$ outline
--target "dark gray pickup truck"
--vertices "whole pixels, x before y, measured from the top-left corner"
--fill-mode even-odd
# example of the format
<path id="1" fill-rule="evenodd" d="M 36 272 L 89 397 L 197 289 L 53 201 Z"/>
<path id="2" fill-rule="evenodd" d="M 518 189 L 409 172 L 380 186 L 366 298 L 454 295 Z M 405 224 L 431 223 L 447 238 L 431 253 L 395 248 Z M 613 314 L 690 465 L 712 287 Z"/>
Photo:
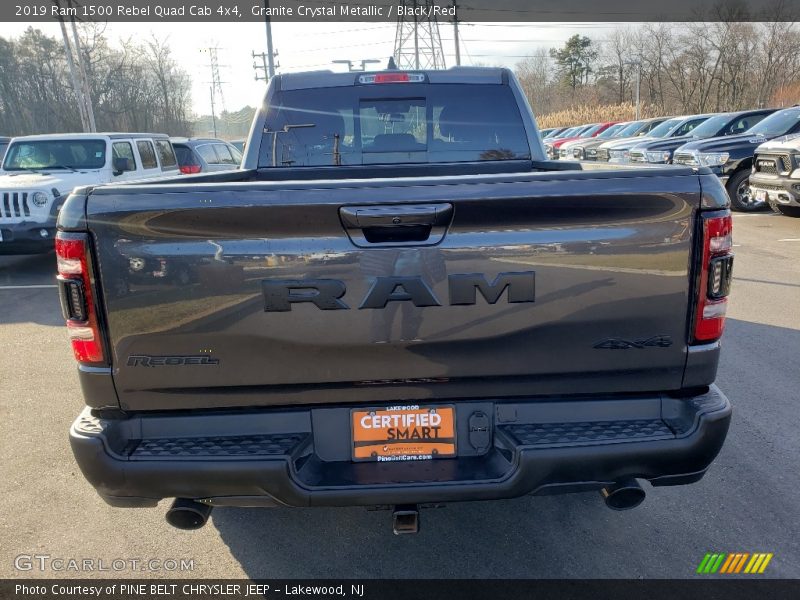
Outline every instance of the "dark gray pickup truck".
<path id="1" fill-rule="evenodd" d="M 61 297 L 87 407 L 71 427 L 72 449 L 84 475 L 108 503 L 121 507 L 155 506 L 160 499 L 176 498 L 167 519 L 182 529 L 202 526 L 214 506 L 379 506 L 393 508 L 396 533 L 416 531 L 419 505 L 600 489 L 611 509 L 632 508 L 645 497 L 637 478 L 655 486 L 694 483 L 702 477 L 724 442 L 732 410 L 727 399 L 714 385 L 732 266 L 730 202 L 717 177 L 703 167 L 619 168 L 546 161 L 536 125 L 513 75 L 505 69 L 456 68 L 445 71 L 287 74 L 274 77 L 252 129 L 242 170 L 74 191 L 60 213 L 57 247 Z"/>

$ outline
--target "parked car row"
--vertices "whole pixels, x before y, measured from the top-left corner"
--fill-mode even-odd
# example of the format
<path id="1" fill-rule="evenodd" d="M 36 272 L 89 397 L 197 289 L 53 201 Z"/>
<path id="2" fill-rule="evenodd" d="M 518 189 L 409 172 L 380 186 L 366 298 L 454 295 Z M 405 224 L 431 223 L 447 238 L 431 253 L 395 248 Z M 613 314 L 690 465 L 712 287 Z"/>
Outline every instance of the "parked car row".
<path id="1" fill-rule="evenodd" d="M 676 164 L 707 167 L 721 179 L 729 194 L 733 208 L 740 211 L 754 211 L 770 206 L 778 212 L 800 217 L 800 146 L 787 137 L 800 132 L 800 106 L 783 109 L 763 109 L 652 119 L 611 125 L 603 131 L 596 131 L 596 124 L 551 131 L 543 140 L 549 158 L 657 165 Z"/>
<path id="2" fill-rule="evenodd" d="M 39 135 L 0 139 L 0 255 L 46 251 L 52 248 L 57 214 L 73 188 L 210 171 L 237 169 L 243 156 L 233 145 L 216 139 L 170 138 L 164 134 L 97 133 Z"/>
<path id="3" fill-rule="evenodd" d="M 609 137 L 616 141 L 629 140 L 637 140 L 646 135 L 656 127 L 660 125 L 667 118 L 656 118 L 636 121 L 620 123 L 621 128 L 612 133 Z M 593 161 L 598 159 L 599 148 L 609 140 L 599 136 L 592 139 L 578 140 L 570 144 L 573 152 L 573 158 L 580 160 L 588 160 Z M 606 150 L 602 151 L 605 155 Z"/>
<path id="4" fill-rule="evenodd" d="M 566 154 L 563 150 L 567 144 L 579 139 L 589 139 L 597 137 L 606 131 L 617 122 L 605 122 L 603 123 L 595 123 L 574 128 L 557 137 L 551 141 L 545 141 L 545 147 L 548 157 L 553 158 L 566 158 Z"/>

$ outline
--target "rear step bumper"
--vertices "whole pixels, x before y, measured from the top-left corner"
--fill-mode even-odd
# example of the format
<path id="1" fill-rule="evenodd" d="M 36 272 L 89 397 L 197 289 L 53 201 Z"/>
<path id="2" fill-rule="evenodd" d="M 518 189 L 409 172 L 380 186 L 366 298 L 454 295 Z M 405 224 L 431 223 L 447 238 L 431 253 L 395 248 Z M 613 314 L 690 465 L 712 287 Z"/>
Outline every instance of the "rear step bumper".
<path id="1" fill-rule="evenodd" d="M 530 494 L 557 493 L 597 489 L 628 477 L 647 479 L 654 485 L 677 485 L 700 480 L 725 440 L 731 414 L 730 402 L 714 385 L 705 394 L 679 399 L 661 395 L 634 398 L 517 400 L 500 402 L 455 402 L 458 457 L 429 461 L 382 463 L 350 461 L 350 407 L 258 410 L 253 412 L 142 414 L 123 419 L 99 419 L 87 409 L 75 420 L 70 433 L 72 449 L 83 473 L 106 501 L 115 506 L 151 506 L 164 497 L 194 498 L 215 505 L 260 506 L 331 506 L 413 504 L 509 498 Z M 470 417 L 476 412 L 490 415 L 490 447 L 481 449 L 480 436 L 470 438 Z"/>

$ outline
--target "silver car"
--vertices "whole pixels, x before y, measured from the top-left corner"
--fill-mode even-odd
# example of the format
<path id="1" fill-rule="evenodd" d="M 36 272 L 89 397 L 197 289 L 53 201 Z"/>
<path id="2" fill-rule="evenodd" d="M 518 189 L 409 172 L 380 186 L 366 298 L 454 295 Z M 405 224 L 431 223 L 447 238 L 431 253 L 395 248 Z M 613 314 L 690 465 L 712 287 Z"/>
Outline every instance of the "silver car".
<path id="1" fill-rule="evenodd" d="M 213 138 L 170 138 L 176 154 L 181 172 L 185 174 L 194 174 L 203 172 L 220 171 L 238 169 L 242 159 L 242 154 L 236 147 L 225 141 Z"/>

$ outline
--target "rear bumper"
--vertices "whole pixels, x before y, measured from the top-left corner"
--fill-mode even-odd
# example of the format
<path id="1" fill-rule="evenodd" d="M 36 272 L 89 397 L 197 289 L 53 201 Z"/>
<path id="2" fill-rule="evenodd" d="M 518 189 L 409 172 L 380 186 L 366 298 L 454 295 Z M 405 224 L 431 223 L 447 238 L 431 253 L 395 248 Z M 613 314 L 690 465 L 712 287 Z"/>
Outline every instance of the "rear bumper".
<path id="1" fill-rule="evenodd" d="M 106 501 L 115 506 L 151 506 L 164 497 L 198 498 L 217 505 L 262 506 L 323 506 L 380 505 L 484 500 L 595 489 L 627 477 L 646 479 L 656 486 L 691 483 L 700 479 L 723 445 L 732 412 L 727 398 L 714 386 L 702 395 L 679 399 L 658 395 L 634 398 L 456 403 L 458 458 L 404 463 L 354 463 L 350 461 L 349 407 L 303 410 L 272 410 L 243 413 L 144 415 L 118 420 L 96 418 L 87 408 L 74 423 L 70 433 L 72 449 L 84 475 Z M 489 450 L 476 450 L 470 441 L 469 418 L 476 410 L 491 415 Z"/>

